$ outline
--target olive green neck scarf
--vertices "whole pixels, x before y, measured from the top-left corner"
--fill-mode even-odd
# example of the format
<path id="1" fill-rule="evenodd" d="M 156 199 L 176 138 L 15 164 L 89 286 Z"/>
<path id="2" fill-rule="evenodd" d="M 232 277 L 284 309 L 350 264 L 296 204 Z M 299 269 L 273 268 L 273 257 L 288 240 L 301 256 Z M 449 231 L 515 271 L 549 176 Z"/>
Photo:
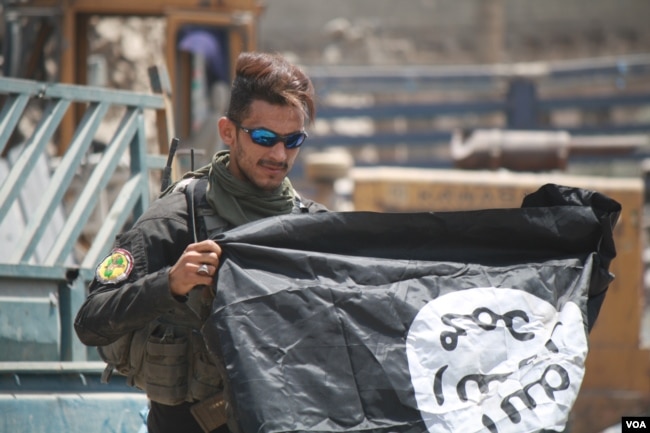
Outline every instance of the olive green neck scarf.
<path id="1" fill-rule="evenodd" d="M 261 190 L 249 183 L 235 178 L 228 169 L 231 154 L 227 150 L 216 153 L 211 164 L 200 169 L 195 174 L 207 174 L 209 178 L 209 183 L 207 191 L 207 200 L 219 216 L 235 226 L 237 226 L 266 217 L 290 213 L 294 207 L 295 192 L 288 178 L 284 179 L 283 183 L 276 189 L 270 192 Z"/>

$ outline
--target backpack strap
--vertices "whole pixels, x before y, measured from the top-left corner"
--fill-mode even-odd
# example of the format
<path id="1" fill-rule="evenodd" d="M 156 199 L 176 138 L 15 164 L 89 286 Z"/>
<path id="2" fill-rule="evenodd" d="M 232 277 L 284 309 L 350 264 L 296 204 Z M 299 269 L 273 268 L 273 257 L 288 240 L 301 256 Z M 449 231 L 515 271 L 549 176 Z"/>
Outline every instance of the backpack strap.
<path id="1" fill-rule="evenodd" d="M 193 234 L 194 242 L 212 238 L 216 235 L 235 227 L 217 214 L 207 201 L 206 195 L 208 184 L 208 177 L 202 177 L 200 178 L 189 178 L 181 180 L 177 185 L 176 189 L 182 189 L 186 195 L 188 210 L 190 217 L 191 230 Z M 328 211 L 323 205 L 303 198 L 296 192 L 295 194 L 294 207 L 292 213 L 315 213 Z"/>
<path id="2" fill-rule="evenodd" d="M 208 183 L 208 179 L 204 177 L 202 178 L 193 178 L 185 179 L 179 184 L 179 188 L 182 188 L 186 196 L 190 222 L 190 230 L 192 231 L 194 242 L 198 242 L 203 240 L 212 238 L 215 235 L 223 232 L 233 227 L 226 220 L 217 214 L 207 201 L 206 194 Z"/>

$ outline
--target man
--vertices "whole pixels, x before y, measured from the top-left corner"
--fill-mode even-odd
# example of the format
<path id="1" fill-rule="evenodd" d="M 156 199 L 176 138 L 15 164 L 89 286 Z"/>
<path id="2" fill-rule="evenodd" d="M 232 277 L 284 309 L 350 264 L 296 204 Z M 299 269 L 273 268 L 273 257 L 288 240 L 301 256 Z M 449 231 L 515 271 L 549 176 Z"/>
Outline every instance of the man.
<path id="1" fill-rule="evenodd" d="M 126 376 L 129 383 L 145 390 L 151 402 L 147 423 L 149 433 L 227 431 L 224 414 L 213 408 L 223 408 L 221 366 L 208 354 L 200 333 L 201 325 L 209 313 L 213 280 L 219 266 L 221 247 L 207 238 L 221 231 L 262 218 L 281 214 L 326 211 L 321 205 L 301 199 L 294 190 L 287 176 L 307 135 L 304 128 L 314 119 L 314 91 L 311 81 L 301 70 L 278 55 L 259 53 L 243 53 L 238 57 L 228 113 L 218 121 L 219 134 L 230 150 L 216 153 L 210 165 L 190 174 L 156 200 L 129 231 L 119 236 L 114 249 L 98 267 L 87 299 L 76 316 L 75 329 L 80 339 L 85 345 L 100 346 L 100 354 L 109 363 L 108 370 L 116 369 Z"/>

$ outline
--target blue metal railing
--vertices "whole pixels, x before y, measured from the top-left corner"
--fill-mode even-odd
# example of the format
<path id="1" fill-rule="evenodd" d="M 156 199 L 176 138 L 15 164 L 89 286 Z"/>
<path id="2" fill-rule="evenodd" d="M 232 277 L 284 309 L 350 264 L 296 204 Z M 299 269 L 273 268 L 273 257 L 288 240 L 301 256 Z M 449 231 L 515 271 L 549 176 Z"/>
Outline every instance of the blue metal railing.
<path id="1" fill-rule="evenodd" d="M 611 58 L 513 65 L 434 67 L 312 67 L 308 71 L 319 94 L 320 101 L 326 101 L 330 94 L 374 94 L 385 100 L 392 95 L 401 95 L 392 102 L 379 102 L 361 107 L 328 105 L 324 102 L 318 106 L 317 118 L 329 121 L 346 118 L 366 118 L 376 125 L 394 119 L 402 120 L 399 130 L 377 127 L 369 134 L 358 134 L 353 130 L 310 135 L 309 145 L 318 148 L 330 146 L 346 146 L 353 148 L 367 144 L 383 147 L 404 144 L 410 147 L 438 147 L 449 144 L 454 131 L 435 126 L 434 119 L 444 116 L 453 118 L 457 129 L 496 128 L 525 130 L 564 130 L 576 135 L 650 133 L 650 122 L 645 120 L 591 124 L 580 122 L 569 126 L 551 124 L 552 114 L 558 110 L 574 110 L 579 112 L 600 111 L 621 107 L 650 107 L 650 91 L 626 91 L 626 83 L 640 77 L 650 82 L 650 54 Z M 585 89 L 592 80 L 609 82 L 609 93 L 586 96 Z M 556 96 L 539 97 L 540 88 L 555 87 L 563 89 Z M 424 93 L 431 95 L 439 92 L 435 102 L 422 102 L 423 97 L 413 98 L 408 96 Z M 452 161 L 419 160 L 423 165 L 449 165 Z M 444 95 L 450 92 L 463 95 L 459 100 L 443 101 Z M 495 126 L 495 118 L 502 120 Z M 472 121 L 464 121 L 464 116 Z"/>
<path id="2" fill-rule="evenodd" d="M 494 88 L 498 83 L 510 80 L 515 77 L 524 77 L 547 80 L 553 82 L 582 82 L 586 80 L 601 79 L 615 80 L 622 84 L 629 78 L 637 76 L 646 76 L 650 74 L 650 53 L 612 57 L 570 60 L 553 62 L 542 62 L 515 64 L 431 66 L 402 65 L 396 66 L 310 66 L 308 72 L 321 98 L 333 92 L 371 93 L 392 92 L 417 92 L 434 89 L 446 90 L 453 89 L 470 90 Z"/>
<path id="3" fill-rule="evenodd" d="M 9 168 L 0 180 L 0 227 L 9 232 L 17 212 L 24 221 L 12 232 L 11 242 L 3 240 L 4 253 L 0 262 L 0 313 L 17 320 L 13 327 L 0 332 L 2 339 L 20 348 L 21 353 L 0 353 L 0 361 L 86 361 L 88 351 L 74 336 L 72 320 L 85 296 L 85 288 L 93 273 L 94 266 L 108 250 L 115 237 L 129 218 L 137 219 L 148 205 L 150 196 L 149 183 L 149 170 L 162 168 L 167 157 L 147 153 L 144 114 L 146 110 L 165 110 L 165 104 L 162 95 L 129 92 L 82 86 L 40 82 L 0 77 L 0 98 L 5 100 L 0 113 L 0 153 L 16 155 L 12 158 L 2 158 L 3 165 Z M 28 179 L 42 175 L 35 169 L 45 161 L 53 161 L 50 149 L 61 121 L 73 104 L 86 108 L 63 154 L 57 156 L 57 164 L 47 164 L 47 179 L 41 179 L 42 189 L 29 192 L 26 187 Z M 99 228 L 82 257 L 74 257 L 74 252 L 86 227 L 92 222 L 93 212 L 118 168 L 127 164 L 128 179 L 121 185 L 114 201 L 99 221 L 93 223 Z M 92 146 L 102 125 L 106 125 L 109 113 L 122 115 L 103 151 L 99 152 Z M 34 129 L 25 135 L 25 128 L 17 132 L 21 119 L 27 117 L 27 109 L 35 106 L 41 115 Z M 78 189 L 70 189 L 74 179 L 82 171 L 90 172 Z M 65 216 L 60 225 L 55 228 L 49 222 L 57 211 Z M 47 327 L 60 328 L 56 337 L 43 337 Z M 28 136 L 18 145 L 11 139 L 20 134 Z M 32 205 L 27 212 L 23 205 L 27 200 Z M 94 164 L 87 164 L 91 154 L 95 160 Z M 43 320 L 35 321 L 33 316 L 40 316 Z"/>
<path id="4" fill-rule="evenodd" d="M 113 105 L 126 108 L 119 125 L 101 158 L 80 194 L 73 209 L 67 216 L 65 225 L 43 264 L 49 268 L 61 265 L 74 246 L 81 230 L 87 222 L 101 192 L 107 185 L 124 153 L 129 151 L 131 155 L 131 178 L 120 195 L 123 199 L 117 202 L 103 226 L 100 238 L 107 242 L 93 243 L 93 253 L 86 254 L 82 269 L 94 263 L 110 242 L 106 238 L 112 238 L 121 227 L 122 220 L 115 220 L 111 216 L 128 214 L 138 206 L 142 209 L 148 201 L 149 193 L 147 173 L 150 168 L 161 168 L 165 158 L 154 155 L 147 155 L 143 114 L 145 109 L 159 110 L 164 108 L 162 96 L 71 85 L 44 83 L 8 78 L 0 78 L 0 94 L 8 95 L 0 115 L 0 152 L 4 150 L 29 100 L 35 98 L 43 100 L 46 104 L 39 122 L 31 136 L 26 140 L 23 150 L 0 187 L 0 221 L 4 220 L 21 191 L 23 179 L 27 178 L 46 149 L 69 106 L 77 102 L 87 103 L 87 107 L 70 144 L 57 167 L 52 173 L 48 187 L 38 199 L 40 203 L 36 212 L 30 216 L 26 230 L 22 234 L 18 243 L 13 246 L 13 255 L 9 263 L 0 264 L 0 276 L 4 265 L 30 264 L 35 249 L 42 237 L 45 226 L 42 224 L 57 206 L 61 206 L 63 198 L 77 170 L 84 160 L 92 141 L 108 111 Z"/>

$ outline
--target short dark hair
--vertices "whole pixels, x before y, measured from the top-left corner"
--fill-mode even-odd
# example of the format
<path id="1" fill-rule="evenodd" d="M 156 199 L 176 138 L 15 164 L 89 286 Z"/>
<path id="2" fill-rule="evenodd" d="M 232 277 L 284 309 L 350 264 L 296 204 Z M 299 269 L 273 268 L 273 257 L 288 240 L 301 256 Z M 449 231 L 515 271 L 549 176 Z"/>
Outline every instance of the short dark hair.
<path id="1" fill-rule="evenodd" d="M 236 66 L 236 75 L 232 85 L 229 105 L 227 116 L 235 122 L 242 122 L 248 115 L 250 107 L 254 100 L 262 100 L 271 104 L 295 106 L 303 111 L 307 125 L 314 121 L 315 113 L 315 94 L 312 82 L 302 70 L 288 61 L 282 56 L 278 54 L 255 52 L 244 52 L 239 55 Z"/>

